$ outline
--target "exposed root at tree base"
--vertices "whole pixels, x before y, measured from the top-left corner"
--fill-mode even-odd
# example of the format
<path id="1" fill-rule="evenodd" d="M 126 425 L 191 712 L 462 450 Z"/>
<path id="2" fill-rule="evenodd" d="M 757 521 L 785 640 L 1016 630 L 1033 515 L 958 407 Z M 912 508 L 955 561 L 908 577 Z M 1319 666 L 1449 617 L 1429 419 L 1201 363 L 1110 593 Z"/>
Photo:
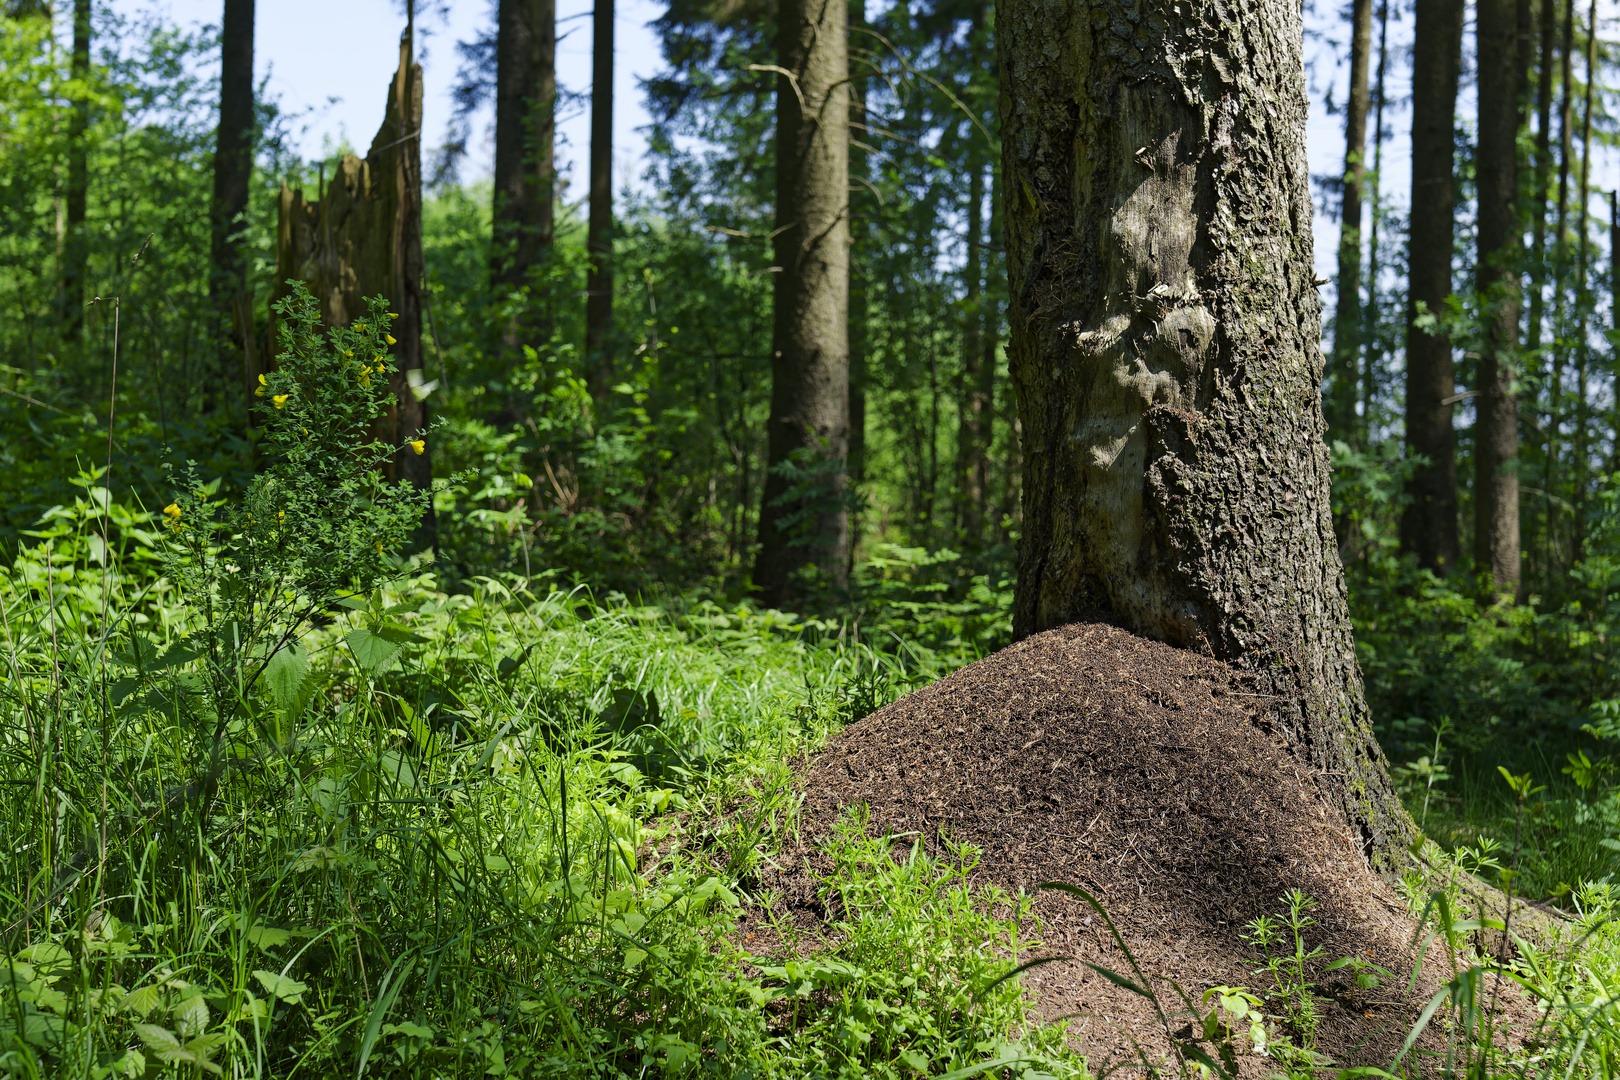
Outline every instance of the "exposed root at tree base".
<path id="1" fill-rule="evenodd" d="M 1100 624 L 1076 624 L 1032 637 L 886 707 L 842 732 L 803 772 L 802 843 L 783 852 L 781 869 L 765 871 L 759 884 L 781 893 L 788 912 L 807 926 L 821 919 L 815 877 L 829 868 L 817 844 L 848 806 L 867 804 L 872 834 L 916 833 L 937 852 L 940 835 L 981 849 L 979 877 L 1013 891 L 1056 880 L 1084 887 L 1106 907 L 1166 1006 L 1180 1008 L 1170 979 L 1195 999 L 1216 984 L 1271 990 L 1242 931 L 1248 920 L 1285 909 L 1284 893 L 1297 888 L 1317 902 L 1306 947 L 1322 951 L 1310 967 L 1324 1005 L 1316 1049 L 1342 1066 L 1389 1063 L 1431 994 L 1444 983 L 1442 949 L 1431 949 L 1415 990 L 1407 994 L 1415 924 L 1398 892 L 1368 868 L 1352 836 L 1326 804 L 1307 771 L 1264 726 L 1263 699 L 1249 692 L 1241 676 L 1217 662 Z M 1133 1058 L 1136 1044 L 1158 1061 L 1171 1050 L 1150 1004 L 1073 961 L 1041 966 L 1023 977 L 1040 1015 L 1070 1016 L 1073 1039 L 1093 1060 Z M 1043 926 L 1039 955 L 1063 954 L 1127 973 L 1127 963 L 1098 917 L 1078 898 L 1046 890 L 1035 905 Z M 1339 957 L 1358 957 L 1396 973 L 1375 990 L 1358 989 L 1345 971 L 1323 970 Z M 1508 995 L 1515 1028 L 1530 1018 L 1519 995 Z M 1276 1066 L 1250 1056 L 1244 1075 L 1268 1075 Z"/>

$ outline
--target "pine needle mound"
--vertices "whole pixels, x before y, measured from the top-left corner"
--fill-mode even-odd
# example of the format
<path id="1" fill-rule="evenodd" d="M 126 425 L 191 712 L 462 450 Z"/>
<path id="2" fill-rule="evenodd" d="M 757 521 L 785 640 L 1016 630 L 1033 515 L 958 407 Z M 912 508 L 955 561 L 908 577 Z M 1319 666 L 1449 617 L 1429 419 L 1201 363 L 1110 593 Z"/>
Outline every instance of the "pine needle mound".
<path id="1" fill-rule="evenodd" d="M 1323 949 L 1312 970 L 1325 1004 L 1316 1047 L 1343 1065 L 1387 1063 L 1436 985 L 1436 949 L 1414 993 L 1406 994 L 1414 923 L 1396 890 L 1369 869 L 1348 829 L 1336 820 L 1305 767 L 1267 729 L 1267 699 L 1226 665 L 1101 624 L 1076 624 L 1031 637 L 872 714 L 844 731 L 806 767 L 800 843 L 764 881 L 800 919 L 819 918 L 815 885 L 821 866 L 818 844 L 848 806 L 867 804 L 872 834 L 918 834 L 936 852 L 941 835 L 982 849 L 980 876 L 1011 891 L 1055 880 L 1083 886 L 1105 905 L 1168 1008 L 1178 1001 L 1167 980 L 1175 979 L 1195 1000 L 1215 984 L 1271 989 L 1241 931 L 1248 920 L 1285 909 L 1284 893 L 1297 888 L 1319 902 L 1306 945 Z M 1132 1040 L 1155 1058 L 1169 1049 L 1150 1004 L 1072 961 L 1035 968 L 1024 980 L 1045 1016 L 1077 1015 L 1070 1030 L 1096 1064 L 1111 1054 L 1133 1057 Z M 1077 898 L 1046 890 L 1035 907 L 1043 925 L 1040 954 L 1065 954 L 1128 973 L 1128 965 L 1099 919 Z M 1325 965 L 1346 955 L 1372 961 L 1397 974 L 1375 990 L 1358 989 L 1343 971 L 1325 972 Z M 1243 1071 L 1263 1075 L 1275 1068 L 1251 1056 Z"/>

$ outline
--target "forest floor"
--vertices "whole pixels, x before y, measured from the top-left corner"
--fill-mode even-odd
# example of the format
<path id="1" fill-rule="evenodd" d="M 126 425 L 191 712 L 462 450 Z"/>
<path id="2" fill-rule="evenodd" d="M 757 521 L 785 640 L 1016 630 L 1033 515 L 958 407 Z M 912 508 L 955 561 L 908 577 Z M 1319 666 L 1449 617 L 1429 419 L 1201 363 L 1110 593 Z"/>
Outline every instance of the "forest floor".
<path id="1" fill-rule="evenodd" d="M 1037 967 L 1022 977 L 1043 1018 L 1070 1017 L 1070 1038 L 1098 1070 L 1108 1061 L 1162 1060 L 1171 1053 L 1169 1034 L 1191 1019 L 1175 984 L 1205 1013 L 1202 994 L 1212 986 L 1246 987 L 1290 1019 L 1280 1026 L 1294 1041 L 1344 1066 L 1389 1065 L 1425 1006 L 1452 974 L 1439 946 L 1419 965 L 1419 921 L 1401 890 L 1374 873 L 1301 764 L 1265 729 L 1264 698 L 1226 665 L 1102 625 L 1081 624 L 1037 635 L 919 690 L 840 732 L 800 773 L 805 798 L 798 833 L 760 879 L 778 897 L 773 912 L 756 911 L 740 930 L 769 935 L 771 922 L 808 928 L 836 917 L 818 897 L 829 868 L 821 843 L 851 806 L 867 806 L 869 835 L 892 836 L 899 856 L 920 836 L 931 854 L 965 842 L 983 853 L 974 878 L 1009 891 L 1034 893 L 1040 941 L 1019 955 L 1075 957 Z M 1301 912 L 1305 981 L 1314 984 L 1315 1019 L 1298 1022 L 1298 998 L 1281 987 L 1288 964 L 1271 970 L 1247 926 L 1270 915 L 1281 931 L 1271 956 L 1295 954 L 1287 895 L 1295 889 L 1315 903 Z M 1106 908 L 1158 1000 L 1128 992 L 1080 962 L 1089 961 L 1135 980 L 1131 965 L 1096 912 L 1077 895 L 1038 888 L 1049 881 L 1081 886 Z M 1254 1054 L 1239 1059 L 1243 1075 L 1267 1075 L 1276 1063 Z M 1506 993 L 1504 1019 L 1532 1021 L 1518 994 Z M 1438 1053 L 1443 1041 L 1436 1025 L 1416 1048 Z M 1379 986 L 1358 985 L 1355 973 L 1385 968 Z M 1328 969 L 1343 957 L 1357 964 Z"/>

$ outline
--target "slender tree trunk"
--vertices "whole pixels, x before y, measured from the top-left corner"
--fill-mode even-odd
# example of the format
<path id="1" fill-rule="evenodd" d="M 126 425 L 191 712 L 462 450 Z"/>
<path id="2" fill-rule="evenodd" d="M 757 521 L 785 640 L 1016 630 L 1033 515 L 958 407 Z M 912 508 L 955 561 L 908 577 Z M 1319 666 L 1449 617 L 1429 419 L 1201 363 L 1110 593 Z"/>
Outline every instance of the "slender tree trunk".
<path id="1" fill-rule="evenodd" d="M 1585 517 L 1589 467 L 1589 417 L 1588 384 L 1590 353 L 1587 319 L 1593 304 L 1588 281 L 1590 242 L 1589 232 L 1590 165 L 1593 99 L 1596 80 L 1596 0 L 1592 0 L 1586 58 L 1586 86 L 1584 91 L 1582 144 L 1579 189 L 1579 224 L 1577 274 L 1575 282 L 1576 334 L 1576 413 L 1572 447 L 1573 468 L 1572 489 L 1573 498 L 1571 562 L 1578 562 L 1584 557 Z"/>
<path id="2" fill-rule="evenodd" d="M 1013 628 L 1020 636 L 1080 619 L 1103 617 L 1137 633 L 1210 654 L 1255 674 L 1276 727 L 1313 765 L 1375 865 L 1392 865 L 1414 830 L 1390 784 L 1364 700 L 1332 526 L 1321 398 L 1320 306 L 1313 285 L 1300 8 L 1289 0 L 1240 0 L 1226 7 L 1170 4 L 1143 21 L 1128 1 L 1008 0 L 998 9 L 1012 370 L 1024 429 L 1024 513 Z"/>
<path id="3" fill-rule="evenodd" d="M 982 468 L 978 458 L 983 446 L 981 426 L 985 409 L 979 395 L 983 358 L 982 329 L 983 283 L 982 249 L 984 185 L 982 169 L 971 150 L 968 155 L 970 172 L 967 212 L 967 253 L 963 270 L 965 289 L 961 351 L 962 362 L 958 393 L 957 492 L 962 540 L 972 550 L 981 544 L 983 493 L 979 486 Z"/>
<path id="4" fill-rule="evenodd" d="M 857 74 L 852 74 L 850 86 L 850 128 L 849 165 L 851 184 L 849 419 L 849 482 L 857 486 L 864 482 L 866 451 L 866 356 L 868 337 L 866 246 L 869 240 L 870 212 L 872 205 L 867 147 L 868 141 L 865 81 Z M 864 0 L 850 0 L 851 46 L 866 49 L 871 43 L 855 31 L 866 28 Z M 858 541 L 858 528 L 852 521 L 852 530 Z"/>
<path id="5" fill-rule="evenodd" d="M 1363 196 L 1366 174 L 1364 161 L 1367 117 L 1369 109 L 1369 57 L 1372 39 L 1372 0 L 1353 0 L 1349 93 L 1346 111 L 1346 149 L 1344 163 L 1337 289 L 1328 421 L 1330 436 L 1355 442 L 1357 388 L 1359 384 L 1362 318 L 1361 275 Z"/>
<path id="6" fill-rule="evenodd" d="M 1370 440 L 1371 412 L 1377 400 L 1378 373 L 1384 354 L 1379 326 L 1381 311 L 1379 284 L 1382 265 L 1380 260 L 1383 219 L 1383 206 L 1381 198 L 1382 154 L 1387 133 L 1384 123 L 1388 45 L 1387 37 L 1389 9 L 1388 0 L 1381 0 L 1379 11 L 1379 58 L 1374 92 L 1373 167 L 1371 182 L 1371 217 L 1368 244 L 1368 267 L 1362 354 L 1361 398 L 1364 410 L 1361 420 L 1361 435 L 1364 440 Z"/>
<path id="7" fill-rule="evenodd" d="M 88 197 L 88 154 L 87 142 L 90 112 L 87 89 L 75 94 L 69 128 L 68 151 L 68 178 L 65 203 L 59 309 L 64 332 L 69 339 L 76 340 L 81 336 L 84 321 L 86 276 L 88 249 L 85 226 Z M 73 45 L 71 68 L 73 77 L 82 87 L 89 78 L 92 24 L 92 0 L 75 0 L 73 8 Z"/>
<path id="8" fill-rule="evenodd" d="M 252 168 L 255 121 L 253 97 L 254 0 L 225 0 L 222 19 L 220 112 L 214 164 L 211 215 L 211 306 L 230 327 L 229 340 L 221 349 L 221 366 L 218 400 L 222 404 L 238 394 L 241 401 L 250 403 L 260 366 L 257 355 L 252 294 L 248 283 L 245 234 Z"/>
<path id="9" fill-rule="evenodd" d="M 845 585 L 850 540 L 846 493 L 849 428 L 848 260 L 849 256 L 847 4 L 830 0 L 782 0 L 778 8 L 778 67 L 776 158 L 777 193 L 771 407 L 767 431 L 770 469 L 763 489 L 755 580 L 762 603 L 779 606 L 795 597 L 795 572 L 812 563 L 835 588 Z"/>
<path id="10" fill-rule="evenodd" d="M 977 456 L 978 470 L 977 485 L 980 496 L 987 541 L 996 543 L 999 513 L 991 493 L 991 465 L 994 449 L 999 327 L 998 281 L 1002 281 L 1001 268 L 995 264 L 994 246 L 986 248 L 986 287 L 982 299 L 982 358 L 980 363 L 977 396 L 980 408 L 980 448 Z M 989 203 L 990 207 L 989 237 L 1000 236 L 999 187 L 993 163 L 990 167 Z"/>
<path id="11" fill-rule="evenodd" d="M 1429 0 L 1417 6 L 1413 94 L 1412 183 L 1409 241 L 1409 291 L 1407 340 L 1406 439 L 1408 456 L 1426 459 L 1414 469 L 1408 489 L 1412 500 L 1401 519 L 1401 544 L 1423 567 L 1443 573 L 1454 567 L 1459 554 L 1458 511 L 1453 423 L 1454 365 L 1450 338 L 1418 326 L 1420 303 L 1430 315 L 1444 315 L 1451 285 L 1454 188 L 1453 171 L 1454 111 L 1458 85 L 1464 13 L 1463 0 Z"/>
<path id="12" fill-rule="evenodd" d="M 598 402 L 607 400 L 615 380 L 611 341 L 614 280 L 612 263 L 613 247 L 612 176 L 614 37 L 614 0 L 596 0 L 594 20 L 589 212 L 587 249 L 591 264 L 587 280 L 585 352 L 593 395 Z"/>
<path id="13" fill-rule="evenodd" d="M 491 278 L 496 295 L 503 297 L 534 287 L 533 274 L 549 260 L 554 235 L 554 144 L 556 83 L 555 60 L 555 0 L 500 0 L 497 16 L 493 236 Z M 524 361 L 523 346 L 542 347 L 553 330 L 548 297 L 522 292 L 501 330 L 503 362 L 509 373 Z M 509 386 L 496 420 L 503 426 L 519 421 L 521 410 Z"/>
<path id="14" fill-rule="evenodd" d="M 1518 407 L 1516 391 L 1518 356 L 1520 227 L 1516 216 L 1520 77 L 1479 79 L 1479 138 L 1476 166 L 1478 190 L 1478 252 L 1476 282 L 1488 334 L 1479 359 L 1475 446 L 1475 562 L 1491 574 L 1494 589 L 1503 596 L 1516 593 L 1520 577 L 1520 531 L 1518 489 Z M 1481 72 L 1514 72 L 1519 54 L 1515 0 L 1477 0 L 1477 49 Z"/>
<path id="15" fill-rule="evenodd" d="M 1551 127 L 1554 67 L 1557 59 L 1557 0 L 1539 0 L 1539 60 L 1536 97 L 1537 121 L 1534 188 L 1529 202 L 1532 236 L 1529 313 L 1527 318 L 1525 355 L 1528 361 L 1536 364 L 1545 386 L 1550 387 L 1552 363 L 1544 365 L 1541 350 L 1548 265 L 1546 255 L 1548 190 L 1551 179 Z M 1553 508 L 1548 487 L 1544 481 L 1542 500 L 1543 511 L 1540 538 L 1544 575 L 1548 564 Z M 1553 415 L 1544 410 L 1541 419 L 1543 430 L 1544 469 L 1553 451 L 1552 433 Z M 1553 360 L 1550 349 L 1546 360 Z"/>

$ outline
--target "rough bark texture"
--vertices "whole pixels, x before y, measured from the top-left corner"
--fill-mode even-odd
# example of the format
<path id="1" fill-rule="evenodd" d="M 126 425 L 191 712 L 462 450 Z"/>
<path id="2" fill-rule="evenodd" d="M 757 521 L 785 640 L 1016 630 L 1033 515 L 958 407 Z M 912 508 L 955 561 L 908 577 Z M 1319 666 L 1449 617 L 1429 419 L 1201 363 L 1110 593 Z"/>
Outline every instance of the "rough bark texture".
<path id="1" fill-rule="evenodd" d="M 613 384 L 613 361 L 611 350 L 613 287 L 612 246 L 613 235 L 612 198 L 613 84 L 614 56 L 614 0 L 596 0 L 594 11 L 593 66 L 589 209 L 587 246 L 590 262 L 587 284 L 585 347 L 594 397 L 600 402 L 608 395 Z"/>
<path id="2" fill-rule="evenodd" d="M 1464 12 L 1463 0 L 1426 0 L 1416 11 L 1413 101 L 1411 212 L 1409 238 L 1409 294 L 1407 332 L 1406 439 L 1408 456 L 1427 459 L 1413 470 L 1408 489 L 1411 501 L 1400 522 L 1402 546 L 1424 567 L 1443 573 L 1455 566 L 1459 553 L 1457 492 L 1453 418 L 1455 382 L 1452 346 L 1449 337 L 1417 326 L 1419 303 L 1432 315 L 1442 314 L 1450 294 L 1454 200 L 1453 155 L 1454 111 L 1458 85 Z"/>
<path id="3" fill-rule="evenodd" d="M 60 272 L 60 312 L 64 330 L 71 339 L 81 335 L 84 322 L 87 249 L 85 230 L 88 196 L 87 134 L 89 123 L 89 99 L 82 91 L 74 102 L 69 128 L 68 153 L 68 179 L 65 197 L 65 221 Z M 87 80 L 90 72 L 91 26 L 91 0 L 75 0 L 73 11 L 73 46 L 71 69 L 75 80 Z"/>
<path id="4" fill-rule="evenodd" d="M 849 170 L 850 175 L 849 340 L 848 389 L 849 401 L 848 483 L 859 486 L 864 480 L 866 451 L 866 355 L 868 340 L 868 305 L 864 245 L 868 242 L 870 215 L 875 204 L 869 178 L 866 92 L 863 69 L 851 71 Z M 849 9 L 851 50 L 870 48 L 871 39 L 863 32 L 866 28 L 864 0 L 850 0 Z M 858 521 L 851 520 L 852 537 L 858 534 Z M 852 556 L 856 541 L 850 543 Z"/>
<path id="5" fill-rule="evenodd" d="M 1520 302 L 1518 276 L 1520 230 L 1516 214 L 1520 77 L 1513 77 L 1519 57 L 1517 0 L 1477 0 L 1477 43 L 1480 71 L 1501 73 L 1501 77 L 1479 79 L 1479 139 L 1476 168 L 1479 195 L 1477 287 L 1485 314 L 1488 338 L 1479 360 L 1475 463 L 1475 563 L 1491 572 L 1497 591 L 1513 594 L 1521 577 L 1518 476 L 1518 403 L 1512 385 L 1516 379 Z"/>
<path id="6" fill-rule="evenodd" d="M 499 296 L 530 285 L 531 273 L 549 258 L 554 236 L 554 162 L 556 78 L 555 0 L 500 0 L 497 16 L 492 284 Z M 509 368 L 523 362 L 522 346 L 540 347 L 550 337 L 551 319 L 543 297 L 525 297 L 501 330 L 503 359 Z M 497 419 L 510 424 L 519 418 L 517 403 L 508 394 Z"/>
<path id="7" fill-rule="evenodd" d="M 1365 705 L 1330 514 L 1328 461 L 1321 404 L 1320 307 L 1313 284 L 1300 9 L 1288 0 L 1258 0 L 1146 8 L 1121 0 L 1075 5 L 1059 0 L 1010 0 L 998 9 L 1011 330 L 1010 362 L 1023 425 L 1024 511 L 1014 623 L 1017 636 L 1099 615 L 1133 632 L 1223 659 L 1255 674 L 1271 704 L 1269 721 L 1306 757 L 1374 862 L 1391 862 L 1413 830 L 1390 785 Z"/>
<path id="8" fill-rule="evenodd" d="M 846 580 L 850 539 L 845 474 L 849 437 L 848 262 L 849 256 L 847 4 L 841 0 L 783 0 L 778 11 L 778 73 L 776 154 L 777 172 L 772 388 L 768 435 L 769 473 L 764 486 L 754 578 L 762 602 L 775 605 L 791 600 L 793 572 L 813 562 L 832 586 L 841 587 Z"/>
<path id="9" fill-rule="evenodd" d="M 426 403 L 413 392 L 412 381 L 420 383 L 423 364 L 421 287 L 423 278 L 420 145 L 422 105 L 421 66 L 414 62 L 410 29 L 400 43 L 400 63 L 389 91 L 386 115 L 365 159 L 346 154 L 322 196 L 313 202 L 284 186 L 280 194 L 277 251 L 278 298 L 285 292 L 284 280 L 294 277 L 308 283 L 328 325 L 344 325 L 365 312 L 364 297 L 387 296 L 397 317 L 392 323 L 397 371 L 392 377 L 396 401 L 379 425 L 377 437 L 395 446 L 418 436 L 427 423 Z M 431 448 L 422 456 L 402 449 L 394 461 L 394 475 L 424 489 L 431 484 Z M 434 541 L 431 507 L 417 545 L 426 547 Z"/>
<path id="10" fill-rule="evenodd" d="M 1346 142 L 1341 210 L 1341 225 L 1328 420 L 1330 435 L 1353 442 L 1360 425 L 1356 413 L 1362 321 L 1361 286 L 1361 253 L 1366 130 L 1369 107 L 1369 61 L 1372 39 L 1372 0 L 1354 0 L 1352 7 L 1352 31 L 1348 101 L 1346 107 Z"/>
<path id="11" fill-rule="evenodd" d="M 252 167 L 252 148 L 255 123 L 253 101 L 254 0 L 225 0 L 222 17 L 220 110 L 213 175 L 210 291 L 213 310 L 230 326 L 228 343 L 222 348 L 218 399 L 222 402 L 238 394 L 249 403 L 259 373 L 252 298 L 247 279 L 247 258 L 244 234 Z"/>

